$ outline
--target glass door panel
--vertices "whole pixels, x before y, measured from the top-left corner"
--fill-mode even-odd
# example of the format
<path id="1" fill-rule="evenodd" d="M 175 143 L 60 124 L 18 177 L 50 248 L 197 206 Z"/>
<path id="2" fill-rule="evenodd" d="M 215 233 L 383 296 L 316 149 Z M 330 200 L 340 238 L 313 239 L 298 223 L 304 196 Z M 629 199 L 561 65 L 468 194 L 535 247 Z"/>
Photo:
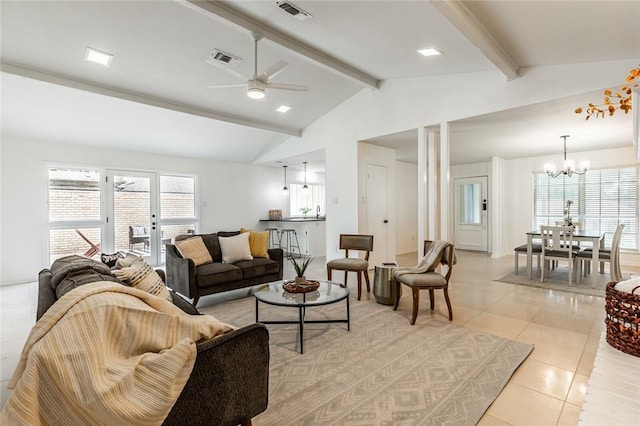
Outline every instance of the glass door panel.
<path id="1" fill-rule="evenodd" d="M 159 244 L 156 207 L 156 174 L 150 173 L 110 170 L 108 174 L 111 201 L 110 216 L 108 220 L 110 238 L 114 252 L 120 251 L 129 252 L 142 257 L 152 265 L 158 265 L 157 244 Z"/>

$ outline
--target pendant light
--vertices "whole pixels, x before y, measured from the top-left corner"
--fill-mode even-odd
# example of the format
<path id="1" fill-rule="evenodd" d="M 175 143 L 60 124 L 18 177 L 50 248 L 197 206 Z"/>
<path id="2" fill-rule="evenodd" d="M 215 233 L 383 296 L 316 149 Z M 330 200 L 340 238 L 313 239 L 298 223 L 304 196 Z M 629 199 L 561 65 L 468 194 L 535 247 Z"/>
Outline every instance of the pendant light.
<path id="1" fill-rule="evenodd" d="M 303 162 L 304 168 L 304 184 L 302 189 L 304 190 L 308 190 L 307 181 L 307 170 L 306 172 L 307 164 L 309 162 L 304 161 L 306 162 Z"/>
<path id="2" fill-rule="evenodd" d="M 570 177 L 574 174 L 582 175 L 586 173 L 590 166 L 590 162 L 586 160 L 581 161 L 579 164 L 579 169 L 576 169 L 574 160 L 567 160 L 567 150 L 566 139 L 571 136 L 567 135 L 562 135 L 564 136 L 560 136 L 563 140 L 564 147 L 563 154 L 563 166 L 562 170 L 557 171 L 555 164 L 551 163 L 544 163 L 544 170 L 549 177 L 555 178 L 561 175 L 565 175 Z"/>
<path id="3" fill-rule="evenodd" d="M 283 193 L 286 195 L 288 191 L 287 182 L 287 165 L 283 165 L 284 173 L 284 182 Z"/>

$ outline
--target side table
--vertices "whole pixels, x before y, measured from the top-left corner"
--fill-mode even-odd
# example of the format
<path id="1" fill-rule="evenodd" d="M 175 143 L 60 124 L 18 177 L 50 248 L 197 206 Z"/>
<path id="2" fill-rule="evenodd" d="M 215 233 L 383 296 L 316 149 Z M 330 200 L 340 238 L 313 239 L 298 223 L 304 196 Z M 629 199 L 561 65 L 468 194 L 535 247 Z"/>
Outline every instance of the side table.
<path id="1" fill-rule="evenodd" d="M 396 299 L 398 290 L 397 286 L 393 277 L 393 272 L 397 264 L 395 263 L 383 263 L 380 265 L 376 265 L 374 275 L 373 293 L 377 302 L 378 303 L 386 305 L 393 305 Z"/>

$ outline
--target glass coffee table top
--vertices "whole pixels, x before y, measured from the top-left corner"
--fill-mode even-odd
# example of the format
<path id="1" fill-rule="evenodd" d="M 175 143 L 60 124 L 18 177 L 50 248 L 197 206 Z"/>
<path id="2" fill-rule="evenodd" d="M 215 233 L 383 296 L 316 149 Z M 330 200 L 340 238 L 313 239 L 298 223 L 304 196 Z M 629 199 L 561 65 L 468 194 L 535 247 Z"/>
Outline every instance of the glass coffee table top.
<path id="1" fill-rule="evenodd" d="M 283 280 L 267 284 L 258 288 L 254 294 L 257 299 L 264 303 L 279 306 L 317 306 L 335 303 L 345 298 L 349 295 L 349 289 L 338 283 L 317 280 L 321 284 L 316 290 L 305 293 L 288 293 L 283 288 L 283 284 L 288 281 Z"/>

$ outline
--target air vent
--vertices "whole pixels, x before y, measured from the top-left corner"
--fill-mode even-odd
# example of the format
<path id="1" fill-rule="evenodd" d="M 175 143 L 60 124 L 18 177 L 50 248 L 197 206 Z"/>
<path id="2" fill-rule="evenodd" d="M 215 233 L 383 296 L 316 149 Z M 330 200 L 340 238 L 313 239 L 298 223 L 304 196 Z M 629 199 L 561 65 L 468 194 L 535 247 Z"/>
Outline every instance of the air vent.
<path id="1" fill-rule="evenodd" d="M 299 7 L 288 1 L 284 0 L 277 0 L 274 4 L 279 8 L 299 20 L 304 20 L 312 18 L 312 15 L 303 10 Z"/>
<path id="2" fill-rule="evenodd" d="M 242 59 L 233 55 L 224 52 L 217 49 L 214 49 L 211 53 L 209 57 L 206 62 L 216 66 L 221 64 L 232 68 L 236 68 L 238 64 L 242 61 Z"/>

